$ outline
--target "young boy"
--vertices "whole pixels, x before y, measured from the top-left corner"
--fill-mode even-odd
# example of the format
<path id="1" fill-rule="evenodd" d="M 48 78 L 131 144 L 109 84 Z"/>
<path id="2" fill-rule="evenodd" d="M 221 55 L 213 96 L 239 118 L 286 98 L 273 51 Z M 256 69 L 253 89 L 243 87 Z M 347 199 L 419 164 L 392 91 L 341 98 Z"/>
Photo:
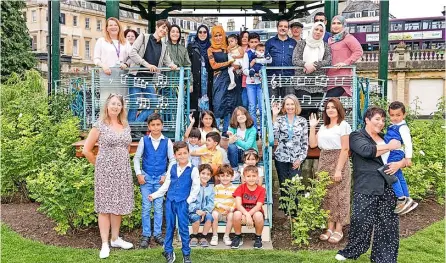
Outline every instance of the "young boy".
<path id="1" fill-rule="evenodd" d="M 271 58 L 269 54 L 265 54 L 265 45 L 261 43 L 259 43 L 255 48 L 255 53 L 249 55 L 249 60 L 250 66 L 249 75 L 251 78 L 251 80 L 254 80 L 254 76 L 259 76 L 259 73 L 261 69 L 265 64 L 270 63 L 272 62 Z"/>
<path id="2" fill-rule="evenodd" d="M 211 228 L 213 220 L 212 215 L 212 211 L 214 207 L 214 198 L 215 194 L 212 186 L 208 184 L 208 183 L 212 176 L 212 167 L 208 164 L 203 164 L 199 166 L 200 187 L 198 195 L 195 201 L 189 205 L 189 220 L 192 225 L 192 229 L 193 233 L 191 236 L 190 247 L 196 247 L 198 243 L 202 247 L 208 247 L 209 245 L 208 241 L 206 240 L 206 236 Z M 200 223 L 204 223 L 203 231 L 201 235 L 198 234 Z M 198 242 L 198 237 L 200 239 Z"/>
<path id="3" fill-rule="evenodd" d="M 165 176 L 169 163 L 174 162 L 174 156 L 172 143 L 170 139 L 163 136 L 162 132 L 163 124 L 161 117 L 157 112 L 149 116 L 147 121 L 150 134 L 145 136 L 140 139 L 134 159 L 134 167 L 140 187 L 142 198 L 142 236 L 140 244 L 140 248 L 148 248 L 152 234 L 151 227 L 151 208 L 154 207 L 154 222 L 153 235 L 156 243 L 163 245 L 164 240 L 161 235 L 162 222 L 163 216 L 163 199 L 159 199 L 154 202 L 148 201 L 148 196 L 158 190 L 165 180 Z M 142 171 L 140 167 L 140 160 L 142 156 Z"/>
<path id="4" fill-rule="evenodd" d="M 264 225 L 264 212 L 262 208 L 265 199 L 266 189 L 257 184 L 258 176 L 258 168 L 255 166 L 248 166 L 244 168 L 243 175 L 245 178 L 245 183 L 241 184 L 235 191 L 233 195 L 236 200 L 236 210 L 233 217 L 233 224 L 235 233 L 235 237 L 232 241 L 231 248 L 237 249 L 243 244 L 243 240 L 241 236 L 241 232 L 242 224 L 245 224 L 249 228 L 255 227 L 255 239 L 253 247 L 256 249 L 262 248 L 262 241 L 261 237 Z"/>
<path id="5" fill-rule="evenodd" d="M 393 139 L 400 141 L 403 147 L 399 149 L 390 151 L 387 163 L 400 161 L 406 157 L 407 166 L 411 166 L 412 164 L 411 160 L 413 151 L 412 146 L 412 141 L 409 129 L 404 119 L 406 115 L 404 103 L 398 101 L 394 101 L 389 106 L 388 113 L 389 111 L 390 119 L 392 124 L 388 127 L 387 132 L 384 138 L 385 142 L 388 143 Z M 413 201 L 410 197 L 407 185 L 401 169 L 400 169 L 394 174 L 399 179 L 392 186 L 396 196 L 398 198 L 396 207 L 394 212 L 398 214 L 405 214 L 411 211 L 417 207 L 418 203 Z"/>
<path id="6" fill-rule="evenodd" d="M 210 245 L 214 246 L 218 245 L 218 232 L 217 234 L 219 220 L 226 222 L 226 226 L 225 233 L 223 237 L 223 241 L 225 245 L 230 246 L 232 242 L 229 237 L 230 232 L 232 228 L 233 213 L 235 209 L 235 200 L 233 194 L 237 187 L 232 184 L 231 181 L 234 174 L 232 167 L 228 164 L 223 164 L 220 168 L 217 173 L 220 183 L 214 187 L 215 196 L 214 203 L 214 209 L 212 214 L 214 221 L 212 226 L 213 232 L 212 241 L 211 239 Z"/>
<path id="7" fill-rule="evenodd" d="M 194 152 L 194 151 L 199 149 L 200 147 L 199 142 L 201 139 L 201 133 L 199 129 L 197 128 L 192 128 L 192 129 L 189 134 L 188 141 L 187 143 L 189 148 L 189 152 Z M 196 156 L 191 156 L 191 163 L 196 167 L 198 167 L 199 166 L 201 162 L 200 157 Z"/>
<path id="8" fill-rule="evenodd" d="M 223 156 L 221 152 L 217 148 L 220 142 L 221 138 L 220 134 L 217 132 L 209 132 L 206 136 L 206 147 L 203 147 L 191 153 L 192 156 L 200 156 L 201 158 L 201 163 L 204 164 L 210 164 L 213 170 L 212 170 L 215 175 L 217 171 L 219 167 L 219 166 L 223 164 Z"/>
<path id="9" fill-rule="evenodd" d="M 200 181 L 198 169 L 191 164 L 189 160 L 189 153 L 187 143 L 180 141 L 173 144 L 173 149 L 177 163 L 170 166 L 168 170 L 165 182 L 157 191 L 149 196 L 149 200 L 163 199 L 164 194 L 167 192 L 166 205 L 166 232 L 163 255 L 166 257 L 167 263 L 173 263 L 176 259 L 172 244 L 175 227 L 176 219 L 178 219 L 178 225 L 182 243 L 183 263 L 191 263 L 190 255 L 191 251 L 189 244 L 188 213 L 188 205 L 195 201 L 200 188 Z"/>

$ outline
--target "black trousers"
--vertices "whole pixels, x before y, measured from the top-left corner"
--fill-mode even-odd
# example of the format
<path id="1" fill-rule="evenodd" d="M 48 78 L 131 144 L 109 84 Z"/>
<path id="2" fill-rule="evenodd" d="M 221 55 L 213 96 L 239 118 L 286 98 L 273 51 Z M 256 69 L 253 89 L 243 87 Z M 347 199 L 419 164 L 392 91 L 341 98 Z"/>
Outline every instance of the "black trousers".
<path id="1" fill-rule="evenodd" d="M 327 91 L 326 96 L 327 98 L 334 97 L 339 97 L 343 95 L 345 91 L 343 87 L 334 87 L 334 88 Z"/>
<path id="2" fill-rule="evenodd" d="M 275 160 L 275 166 L 277 171 L 279 182 L 280 192 L 280 196 L 287 196 L 287 195 L 282 189 L 284 186 L 284 182 L 288 179 L 290 180 L 297 175 L 301 175 L 301 168 L 297 169 L 292 168 L 293 164 L 288 162 L 282 162 Z M 297 197 L 295 198 L 296 208 L 298 205 L 298 198 Z M 294 216 L 298 215 L 293 212 L 290 216 Z"/>
<path id="3" fill-rule="evenodd" d="M 353 192 L 353 203 L 349 236 L 349 240 L 347 245 L 344 249 L 339 251 L 338 253 L 349 259 L 356 259 L 362 254 L 366 253 L 369 248 L 373 235 L 371 256 L 370 257 L 371 262 L 380 263 L 396 263 L 397 261 L 399 242 L 399 216 L 393 212 L 396 204 L 396 197 L 391 187 L 386 187 L 383 195 L 369 195 Z"/>

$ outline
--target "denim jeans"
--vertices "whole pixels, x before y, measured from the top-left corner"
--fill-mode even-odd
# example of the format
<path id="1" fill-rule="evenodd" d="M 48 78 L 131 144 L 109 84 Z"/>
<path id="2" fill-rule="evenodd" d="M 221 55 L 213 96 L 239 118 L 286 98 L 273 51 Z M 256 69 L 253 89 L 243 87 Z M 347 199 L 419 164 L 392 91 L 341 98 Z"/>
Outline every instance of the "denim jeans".
<path id="1" fill-rule="evenodd" d="M 247 87 L 242 87 L 242 91 L 241 95 L 242 105 L 245 109 L 248 109 L 249 105 L 249 103 L 247 91 Z"/>
<path id="2" fill-rule="evenodd" d="M 229 114 L 225 116 L 223 120 L 223 128 L 222 133 L 225 134 L 228 130 L 231 114 L 230 116 Z M 216 123 L 219 130 L 221 119 L 222 118 L 216 118 Z"/>
<path id="3" fill-rule="evenodd" d="M 244 151 L 236 146 L 235 144 L 229 144 L 228 147 L 228 158 L 231 166 L 234 170 L 238 170 L 238 166 L 239 162 L 243 162 L 243 157 Z"/>
<path id="4" fill-rule="evenodd" d="M 145 89 L 138 87 L 133 86 L 129 88 L 129 92 L 128 121 L 131 122 L 145 122 L 149 116 L 153 113 L 158 101 L 154 86 L 153 84 L 149 84 Z M 138 109 L 142 109 L 141 113 L 136 117 Z M 147 107 L 149 109 L 143 109 Z"/>
<path id="5" fill-rule="evenodd" d="M 260 128 L 261 125 L 257 125 L 257 116 L 256 111 L 258 106 L 260 112 L 260 116 L 262 116 L 262 93 L 261 84 L 247 84 L 247 93 L 249 105 L 248 111 L 252 118 L 254 122 L 254 127 L 255 125 L 256 129 Z"/>
<path id="6" fill-rule="evenodd" d="M 163 216 L 163 197 L 158 198 L 153 201 L 152 202 L 148 200 L 148 196 L 153 193 L 157 191 L 161 186 L 159 183 L 160 177 L 153 178 L 143 172 L 145 178 L 146 184 L 140 185 L 140 189 L 142 197 L 142 235 L 148 237 L 152 236 L 151 225 L 151 216 L 150 218 L 152 204 L 154 208 L 154 222 L 153 235 L 157 236 L 161 235 L 162 222 Z"/>

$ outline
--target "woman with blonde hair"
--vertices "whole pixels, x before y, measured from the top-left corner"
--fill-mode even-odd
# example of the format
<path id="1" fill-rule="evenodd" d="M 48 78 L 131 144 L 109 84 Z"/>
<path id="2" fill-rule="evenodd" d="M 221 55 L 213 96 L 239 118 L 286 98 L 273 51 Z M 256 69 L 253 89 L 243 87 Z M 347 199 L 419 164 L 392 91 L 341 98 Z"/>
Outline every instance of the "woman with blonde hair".
<path id="1" fill-rule="evenodd" d="M 108 242 L 111 227 L 111 246 L 126 249 L 132 248 L 133 244 L 122 240 L 119 236 L 120 227 L 122 215 L 130 214 L 134 207 L 134 200 L 132 174 L 130 165 L 129 150 L 130 144 L 132 140 L 130 133 L 130 128 L 127 122 L 127 116 L 122 95 L 118 94 L 110 94 L 106 100 L 101 113 L 100 119 L 94 124 L 87 138 L 84 146 L 83 153 L 90 163 L 95 164 L 95 181 L 94 185 L 95 199 L 95 212 L 99 214 L 98 219 L 99 228 L 102 241 L 102 247 L 100 253 L 100 258 L 108 258 L 110 250 Z M 98 141 L 99 149 L 97 156 L 93 153 L 93 148 Z"/>
<path id="2" fill-rule="evenodd" d="M 120 75 L 123 74 L 123 70 L 127 68 L 126 60 L 128 60 L 130 47 L 124 35 L 121 23 L 114 16 L 107 19 L 105 28 L 104 37 L 99 38 L 96 42 L 94 50 L 94 62 L 96 66 L 103 69 L 99 73 L 99 85 L 101 106 L 110 93 L 120 93 L 125 95 L 126 91 L 126 86 L 120 83 Z"/>
<path id="3" fill-rule="evenodd" d="M 294 94 L 290 94 L 285 96 L 281 106 L 276 102 L 272 103 L 273 122 L 274 138 L 278 141 L 278 145 L 274 154 L 275 156 L 275 164 L 279 180 L 280 188 L 283 188 L 285 181 L 292 178 L 301 173 L 301 164 L 306 159 L 308 148 L 308 127 L 306 119 L 298 115 L 302 112 L 302 110 L 298 99 Z M 285 192 L 281 191 L 281 196 L 285 196 Z"/>

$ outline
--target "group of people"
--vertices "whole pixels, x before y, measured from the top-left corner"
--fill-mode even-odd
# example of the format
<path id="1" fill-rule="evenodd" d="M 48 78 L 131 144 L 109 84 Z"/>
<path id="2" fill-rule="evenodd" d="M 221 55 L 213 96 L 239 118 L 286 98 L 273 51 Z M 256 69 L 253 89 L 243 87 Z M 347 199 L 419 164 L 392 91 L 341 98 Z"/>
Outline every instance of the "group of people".
<path id="1" fill-rule="evenodd" d="M 298 41 L 288 36 L 288 21 L 278 21 L 278 35 L 262 44 L 257 33 L 242 32 L 240 36 L 229 36 L 229 46 L 222 26 L 215 26 L 210 30 L 202 24 L 198 29 L 195 40 L 186 48 L 179 43 L 181 29 L 163 20 L 157 21 L 155 34 L 139 34 L 130 30 L 126 32 L 127 43 L 124 38 L 119 21 L 113 18 L 107 20 L 106 37 L 99 40 L 95 52 L 95 63 L 103 69 L 104 77 L 115 73 L 109 68 L 119 65 L 120 69 L 143 67 L 148 70 L 129 72 L 138 76 L 156 73 L 163 65 L 175 69 L 179 66 L 191 66 L 192 76 L 190 124 L 186 131 L 184 140 L 173 143 L 162 134 L 163 120 L 159 114 L 149 110 L 126 109 L 123 95 L 117 93 L 101 94 L 101 98 L 105 98 L 99 121 L 94 124 L 86 141 L 83 152 L 87 159 L 95 165 L 95 204 L 102 241 L 101 258 L 109 257 L 110 246 L 128 249 L 134 246 L 119 237 L 121 216 L 131 213 L 134 207 L 133 180 L 128 150 L 131 140 L 129 121 L 147 121 L 149 133 L 141 138 L 134 159 L 134 168 L 142 196 L 142 234 L 140 247 L 148 248 L 152 235 L 155 242 L 164 246 L 164 254 L 168 263 L 176 260 L 172 245 L 174 229 L 177 221 L 182 244 L 183 262 L 190 262 L 190 247 L 215 245 L 219 243 L 217 232 L 219 222 L 226 222 L 223 243 L 236 249 L 242 244 L 241 225 L 255 228 L 254 248 L 261 248 L 264 214 L 265 189 L 263 185 L 264 170 L 259 166 L 257 108 L 261 111 L 261 76 L 259 69 L 266 64 L 273 66 L 300 66 L 296 70 L 272 69 L 266 74 L 278 74 L 286 76 L 307 74 L 348 75 L 351 71 L 342 67 L 353 64 L 363 52 L 357 40 L 345 31 L 345 19 L 340 16 L 333 17 L 330 36 L 325 30 L 326 17 L 318 12 L 308 39 Z M 280 187 L 300 173 L 302 164 L 307 156 L 308 147 L 319 147 L 321 151 L 318 171 L 328 171 L 333 183 L 328 187 L 323 206 L 329 213 L 328 228 L 319 238 L 337 244 L 343 237 L 343 226 L 350 224 L 349 242 L 346 248 L 338 252 L 336 260 L 355 259 L 367 251 L 373 234 L 372 262 L 396 262 L 398 249 L 398 215 L 411 211 L 417 204 L 410 197 L 401 169 L 410 164 L 411 152 L 410 132 L 404 120 L 405 112 L 404 104 L 395 101 L 388 109 L 392 123 L 385 138 L 381 136 L 387 112 L 377 107 L 370 107 L 365 114 L 365 128 L 354 132 L 345 120 L 345 111 L 337 96 L 351 96 L 351 87 L 335 86 L 329 88 L 309 87 L 294 89 L 271 89 L 270 94 L 283 97 L 282 101 L 272 103 L 274 137 L 277 141 L 274 157 Z M 323 92 L 327 98 L 322 114 L 323 124 L 318 130 L 319 119 L 317 115 L 303 116 L 298 96 Z M 352 154 L 353 170 L 353 210 L 350 218 L 351 174 L 349 160 L 349 150 Z M 137 87 L 131 87 L 129 91 L 130 103 L 139 96 L 147 96 Z M 227 150 L 219 145 L 223 135 L 229 140 Z M 166 233 L 162 237 L 163 211 L 165 211 Z M 100 143 L 98 156 L 93 153 L 95 142 Z M 212 237 L 209 244 L 206 235 L 212 230 Z M 233 229 L 236 235 L 231 239 L 228 235 Z M 323 66 L 334 65 L 325 73 Z M 152 232 L 151 221 L 152 206 L 154 210 Z M 204 224 L 202 233 L 198 233 L 200 224 Z M 161 41 L 168 34 L 168 43 Z M 189 222 L 193 233 L 189 236 Z M 146 87 L 156 93 L 153 86 Z"/>

